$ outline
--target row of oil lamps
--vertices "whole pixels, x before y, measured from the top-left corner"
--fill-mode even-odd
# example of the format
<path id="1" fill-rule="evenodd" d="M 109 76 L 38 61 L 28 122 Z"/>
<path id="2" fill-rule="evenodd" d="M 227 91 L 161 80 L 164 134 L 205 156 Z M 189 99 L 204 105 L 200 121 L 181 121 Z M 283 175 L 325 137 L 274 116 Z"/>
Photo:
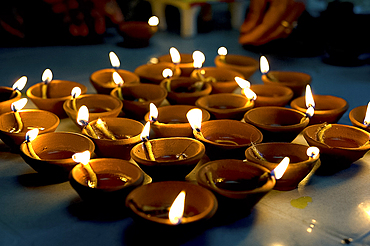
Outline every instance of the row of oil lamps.
<path id="1" fill-rule="evenodd" d="M 133 73 L 119 68 L 119 60 L 115 53 L 109 53 L 113 68 L 100 70 L 92 74 L 90 80 L 99 94 L 85 95 L 87 88 L 77 82 L 52 80 L 52 72 L 47 68 L 42 77 L 43 82 L 31 86 L 26 94 L 40 110 L 21 110 L 27 102 L 27 98 L 19 99 L 27 78 L 22 76 L 12 88 L 1 88 L 0 138 L 13 149 L 20 149 L 21 157 L 37 172 L 64 180 L 69 176 L 71 185 L 84 200 L 96 201 L 123 199 L 128 207 L 141 219 L 168 225 L 185 224 L 210 218 L 216 213 L 217 207 L 224 214 L 231 207 L 240 206 L 243 211 L 249 211 L 270 189 L 290 190 L 295 188 L 306 176 L 320 165 L 323 172 L 332 173 L 347 167 L 366 153 L 370 147 L 368 143 L 370 134 L 366 131 L 369 120 L 365 119 L 365 107 L 356 108 L 350 112 L 351 121 L 359 127 L 334 124 L 349 107 L 344 99 L 331 96 L 311 96 L 309 75 L 293 72 L 270 72 L 264 67 L 262 79 L 266 84 L 253 86 L 246 80 L 257 68 L 252 58 L 222 53 L 214 60 L 218 68 L 202 68 L 204 54 L 195 52 L 194 63 L 186 62 L 187 55 L 171 47 L 169 56 L 159 57 L 160 62 L 141 65 Z M 65 132 L 54 132 L 60 120 L 68 115 L 84 134 Z M 311 147 L 299 144 L 289 143 L 301 132 Z M 194 168 L 198 185 L 183 181 Z M 144 186 L 143 169 L 155 182 Z M 232 93 L 240 85 L 243 96 Z M 172 105 L 159 106 L 166 97 Z M 292 109 L 283 107 L 293 98 Z M 156 136 L 149 141 L 150 127 Z M 95 153 L 99 158 L 90 159 L 91 153 Z M 300 96 L 306 86 L 306 98 Z M 131 158 L 141 167 L 128 162 Z M 262 57 L 260 66 L 267 61 Z M 199 161 L 207 163 L 198 166 Z M 147 122 L 143 127 L 142 118 Z M 285 98 L 283 102 L 275 98 Z M 165 61 L 170 57 L 172 62 Z"/>

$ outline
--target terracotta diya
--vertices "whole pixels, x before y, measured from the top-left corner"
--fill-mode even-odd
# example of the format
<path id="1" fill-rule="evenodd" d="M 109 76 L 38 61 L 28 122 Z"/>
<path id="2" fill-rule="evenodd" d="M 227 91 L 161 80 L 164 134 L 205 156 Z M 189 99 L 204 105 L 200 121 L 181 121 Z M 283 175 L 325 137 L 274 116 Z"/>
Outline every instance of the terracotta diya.
<path id="1" fill-rule="evenodd" d="M 219 55 L 215 57 L 214 62 L 217 67 L 220 67 L 225 68 L 229 70 L 233 70 L 238 72 L 243 75 L 244 78 L 247 79 L 254 74 L 257 70 L 259 66 L 259 65 L 258 61 L 253 58 L 247 56 L 241 55 L 232 54 L 229 54 L 225 55 Z"/>
<path id="2" fill-rule="evenodd" d="M 219 94 L 214 94 L 201 97 L 196 101 L 195 105 L 208 111 L 211 115 L 213 119 L 233 119 L 238 120 L 242 119 L 246 112 L 254 107 L 254 100 L 250 100 L 246 97 L 241 95 L 230 93 L 217 93 Z"/>
<path id="3" fill-rule="evenodd" d="M 370 132 L 370 129 L 365 119 L 366 114 L 367 110 L 369 107 L 365 105 L 354 108 L 354 109 L 351 110 L 349 114 L 349 118 L 351 122 L 354 126 L 358 127 L 367 131 Z"/>
<path id="4" fill-rule="evenodd" d="M 238 89 L 238 85 L 235 81 L 235 77 L 239 77 L 244 78 L 244 76 L 240 73 L 233 70 L 225 69 L 227 68 L 215 67 L 203 67 L 192 72 L 191 77 L 194 78 L 199 79 L 199 73 L 203 76 L 205 81 L 211 83 L 212 87 L 212 94 L 219 93 L 232 93 L 237 87 Z"/>
<path id="5" fill-rule="evenodd" d="M 40 109 L 44 110 L 49 111 L 55 114 L 60 118 L 66 118 L 67 116 L 66 112 L 64 111 L 63 106 L 64 102 L 71 99 L 71 92 L 74 87 L 79 87 L 81 90 L 81 94 L 86 94 L 87 90 L 86 86 L 76 82 L 63 80 L 51 80 L 47 85 L 46 97 L 43 97 L 42 92 L 43 86 L 45 86 L 44 82 L 37 83 L 29 88 L 26 93 L 27 97 L 30 98 L 33 103 Z"/>
<path id="6" fill-rule="evenodd" d="M 121 100 L 109 95 L 99 94 L 87 94 L 81 96 L 77 98 L 76 103 L 76 111 L 73 107 L 72 100 L 68 100 L 62 105 L 65 111 L 69 117 L 77 126 L 82 127 L 76 122 L 77 116 L 77 110 L 83 105 L 87 106 L 89 111 L 90 121 L 96 120 L 96 119 L 104 117 L 117 117 L 122 109 L 122 104 Z"/>
<path id="7" fill-rule="evenodd" d="M 192 54 L 184 53 L 180 53 L 180 61 L 177 65 L 176 63 L 176 67 L 180 68 L 181 73 L 180 73 L 182 77 L 189 77 L 191 73 L 192 73 L 194 69 L 193 60 Z M 172 59 L 170 54 L 168 54 L 158 57 L 159 64 L 160 63 L 172 63 Z"/>
<path id="8" fill-rule="evenodd" d="M 111 95 L 121 101 L 123 105 L 123 111 L 128 118 L 133 118 L 138 120 L 142 120 L 147 112 L 149 111 L 149 107 L 150 103 L 154 103 L 158 107 L 166 98 L 167 94 L 167 90 L 162 87 L 158 85 L 152 84 L 138 83 L 136 84 L 125 84 L 121 87 L 114 89 L 111 93 Z M 120 92 L 122 97 L 121 99 L 119 94 Z"/>
<path id="9" fill-rule="evenodd" d="M 179 137 L 172 137 L 170 138 L 161 138 L 149 140 L 150 142 L 155 160 L 149 158 L 147 149 L 144 143 L 138 144 L 132 148 L 131 153 L 132 158 L 142 169 L 146 173 L 153 179 L 153 182 L 167 180 L 184 180 L 186 175 L 190 173 L 194 168 L 203 156 L 205 152 L 205 146 L 199 141 L 191 138 Z"/>
<path id="10" fill-rule="evenodd" d="M 331 174 L 343 169 L 347 168 L 354 162 L 363 157 L 366 152 L 370 149 L 369 138 L 370 140 L 370 133 L 362 129 L 352 126 L 337 124 L 327 124 L 317 124 L 309 126 L 303 131 L 303 136 L 309 145 L 318 147 L 320 151 L 321 167 L 317 170 L 322 174 Z"/>
<path id="11" fill-rule="evenodd" d="M 251 85 L 251 90 L 255 92 L 257 95 L 257 97 L 254 103 L 254 107 L 269 106 L 278 106 L 282 107 L 288 104 L 291 99 L 292 99 L 293 95 L 293 91 L 288 87 L 280 85 L 256 84 L 255 85 Z"/>
<path id="12" fill-rule="evenodd" d="M 0 86 L 0 115 L 4 113 L 12 111 L 11 110 L 11 104 L 21 99 L 21 90 L 23 89 L 27 82 L 27 76 L 23 76 L 17 80 L 13 85 L 12 88 L 3 86 Z"/>
<path id="13" fill-rule="evenodd" d="M 326 122 L 329 123 L 337 123 L 344 113 L 348 110 L 349 106 L 346 100 L 342 98 L 334 96 L 328 95 L 315 95 L 313 96 L 315 103 L 315 112 L 311 119 L 309 124 L 317 124 Z M 304 96 L 294 99 L 290 104 L 292 108 L 298 110 L 302 112 L 306 111 L 305 101 L 305 97 Z"/>
<path id="14" fill-rule="evenodd" d="M 70 184 L 76 191 L 83 200 L 96 203 L 105 203 L 115 201 L 123 202 L 129 192 L 143 183 L 144 179 L 143 172 L 135 165 L 125 160 L 113 158 L 98 158 L 89 160 L 87 164 L 80 163 L 73 168 L 70 174 Z M 95 174 L 96 182 L 92 186 L 91 178 L 92 174 L 88 172 L 88 167 L 85 165 L 89 165 L 90 169 Z"/>
<path id="15" fill-rule="evenodd" d="M 281 107 L 267 106 L 265 107 L 261 107 L 255 108 L 250 110 L 245 113 L 244 118 L 245 122 L 252 124 L 256 127 L 261 131 L 263 135 L 264 141 L 269 142 L 290 142 L 295 139 L 300 132 L 308 125 L 309 119 L 306 114 L 297 110 Z"/>
<path id="16" fill-rule="evenodd" d="M 188 77 L 179 77 L 175 78 L 165 79 L 159 84 L 168 91 L 167 99 L 172 106 L 177 104 L 182 105 L 195 105 L 196 100 L 203 96 L 209 95 L 212 90 L 211 84 L 202 82 L 197 79 L 192 78 Z"/>
<path id="17" fill-rule="evenodd" d="M 69 132 L 50 132 L 39 135 L 29 143 L 23 142 L 20 146 L 20 154 L 24 161 L 32 167 L 37 172 L 44 175 L 49 175 L 53 178 L 61 178 L 67 181 L 69 173 L 77 163 L 72 160 L 72 155 L 77 152 L 81 152 L 87 150 L 94 152 L 95 147 L 93 142 L 88 138 L 81 134 Z M 32 150 L 36 155 L 32 155 Z"/>
<path id="18" fill-rule="evenodd" d="M 272 171 L 281 161 L 285 157 L 290 157 L 290 163 L 287 169 L 281 179 L 277 180 L 274 189 L 281 190 L 291 190 L 297 188 L 299 183 L 308 175 L 319 161 L 319 150 L 316 148 L 313 149 L 308 146 L 292 143 L 260 143 L 248 148 L 245 152 L 246 159 L 250 162 L 256 163 Z"/>
<path id="19" fill-rule="evenodd" d="M 196 106 L 186 105 L 170 105 L 168 106 L 162 106 L 157 109 L 158 113 L 157 118 L 155 122 L 151 124 L 151 128 L 157 138 L 172 137 L 193 137 L 193 131 L 186 117 L 186 113 L 192 109 Z M 202 122 L 210 120 L 210 114 L 206 110 L 202 109 Z M 150 120 L 150 111 L 144 117 L 145 121 Z"/>
<path id="20" fill-rule="evenodd" d="M 91 121 L 90 124 L 94 131 L 97 137 L 92 136 L 91 132 L 90 132 L 85 129 L 81 131 L 90 138 L 94 142 L 95 146 L 95 152 L 98 157 L 104 157 L 117 158 L 127 160 L 131 159 L 130 152 L 133 146 L 140 142 L 141 142 L 140 135 L 143 129 L 143 124 L 137 121 L 131 119 L 125 118 L 101 118 L 103 119 Z"/>
<path id="21" fill-rule="evenodd" d="M 163 70 L 167 68 L 171 69 L 173 73 L 173 77 L 177 77 L 181 75 L 181 71 L 178 67 L 171 63 L 167 62 L 162 62 L 154 64 L 150 63 L 148 64 L 144 64 L 136 68 L 134 72 L 140 77 L 140 82 L 145 83 L 160 84 L 163 79 L 163 75 L 162 74 Z"/>
<path id="22" fill-rule="evenodd" d="M 214 195 L 208 190 L 198 185 L 192 183 L 181 181 L 166 181 L 153 183 L 139 187 L 132 191 L 126 198 L 126 205 L 133 213 L 137 222 L 144 224 L 160 226 L 167 226 L 169 230 L 173 226 L 181 228 L 185 226 L 193 226 L 202 224 L 214 215 L 218 207 L 218 203 Z M 170 214 L 171 207 L 179 207 L 180 213 L 176 221 Z M 180 202 L 182 203 L 173 203 L 181 192 L 185 193 L 185 199 Z"/>
<path id="23" fill-rule="evenodd" d="M 251 210 L 255 205 L 261 199 L 270 191 L 274 188 L 276 182 L 275 178 L 268 174 L 271 172 L 266 168 L 257 164 L 240 160 L 230 159 L 219 160 L 211 161 L 203 165 L 197 172 L 196 177 L 198 184 L 210 190 L 215 194 L 219 204 L 219 211 L 216 215 L 228 218 L 238 216 L 244 217 L 249 214 Z"/>

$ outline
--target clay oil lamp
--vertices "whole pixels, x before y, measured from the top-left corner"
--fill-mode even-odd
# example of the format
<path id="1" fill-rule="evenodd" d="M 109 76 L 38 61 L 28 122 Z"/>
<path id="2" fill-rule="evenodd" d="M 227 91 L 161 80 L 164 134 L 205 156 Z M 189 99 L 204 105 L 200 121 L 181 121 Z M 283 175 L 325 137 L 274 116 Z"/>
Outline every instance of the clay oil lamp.
<path id="1" fill-rule="evenodd" d="M 369 123 L 370 125 L 370 101 L 367 106 L 365 105 L 357 107 L 351 110 L 349 114 L 349 118 L 351 122 L 354 126 L 358 127 L 367 131 L 370 132 Z"/>
<path id="2" fill-rule="evenodd" d="M 165 228 L 171 232 L 176 229 L 183 229 L 193 227 L 199 228 L 214 215 L 218 207 L 218 203 L 215 196 L 207 189 L 193 183 L 181 181 L 164 181 L 153 183 L 139 187 L 132 191 L 126 198 L 126 205 L 133 213 L 135 221 L 140 224 L 150 226 L 151 230 L 158 228 L 163 229 Z"/>
<path id="3" fill-rule="evenodd" d="M 291 190 L 297 188 L 299 183 L 310 173 L 320 164 L 319 157 L 319 149 L 316 147 L 311 147 L 300 144 L 290 143 L 261 143 L 249 147 L 245 152 L 246 159 L 250 162 L 256 163 L 272 171 L 284 157 L 290 157 L 290 163 L 283 177 L 276 182 L 274 189 L 281 190 Z"/>
<path id="4" fill-rule="evenodd" d="M 269 106 L 278 106 L 283 107 L 289 103 L 293 96 L 293 91 L 288 87 L 280 85 L 264 84 L 254 84 L 256 85 L 251 85 L 251 90 L 255 92 L 257 95 L 257 97 L 254 103 L 254 107 Z"/>
<path id="5" fill-rule="evenodd" d="M 87 94 L 79 96 L 76 100 L 71 99 L 64 101 L 63 108 L 71 120 L 78 126 L 80 126 L 76 120 L 78 111 L 75 109 L 78 109 L 84 105 L 88 108 L 90 115 L 90 121 L 97 120 L 98 118 L 109 117 L 117 117 L 120 113 L 122 109 L 122 101 L 112 96 L 103 94 Z"/>
<path id="6" fill-rule="evenodd" d="M 204 155 L 205 151 L 204 145 L 200 141 L 190 138 L 181 137 L 161 138 L 149 140 L 148 138 L 150 129 L 150 122 L 148 121 L 141 135 L 142 143 L 138 144 L 132 148 L 131 153 L 132 158 L 141 168 L 145 172 L 153 179 L 153 182 L 167 180 L 184 180 L 186 175 L 190 173 Z"/>
<path id="7" fill-rule="evenodd" d="M 95 152 L 98 157 L 117 158 L 127 160 L 131 159 L 130 152 L 133 146 L 134 146 L 141 141 L 140 134 L 144 127 L 142 123 L 131 119 L 125 118 L 106 118 L 100 119 L 100 118 L 89 123 L 91 127 L 95 133 L 95 134 L 85 128 L 82 131 L 82 133 L 89 137 L 93 141 L 95 145 Z"/>
<path id="8" fill-rule="evenodd" d="M 158 57 L 159 64 L 160 63 L 173 63 L 178 69 L 179 67 L 181 72 L 180 72 L 182 77 L 189 77 L 192 72 L 193 72 L 194 68 L 193 62 L 193 58 L 192 54 L 184 53 L 179 53 L 179 52 L 175 47 L 171 47 L 169 51 L 169 54 Z"/>
<path id="9" fill-rule="evenodd" d="M 88 149 L 90 152 L 94 152 L 94 143 L 88 138 L 81 134 L 69 132 L 51 132 L 37 135 L 39 131 L 36 127 L 35 129 L 28 131 L 26 135 L 26 139 L 20 146 L 20 154 L 24 161 L 28 164 L 37 172 L 46 176 L 52 176 L 53 179 L 67 180 L 69 173 L 76 164 L 72 159 L 72 155 L 77 152 L 81 152 Z"/>
<path id="10" fill-rule="evenodd" d="M 27 82 L 27 76 L 23 76 L 17 80 L 13 85 L 12 88 L 4 86 L 0 86 L 0 115 L 4 113 L 12 111 L 11 110 L 11 104 L 21 99 L 21 90 L 23 89 Z"/>
<path id="11" fill-rule="evenodd" d="M 173 72 L 171 76 L 176 77 L 180 76 L 181 72 L 181 71 L 178 67 L 171 63 L 163 62 L 156 63 L 156 61 L 153 63 L 144 64 L 136 68 L 134 72 L 140 77 L 140 81 L 143 83 L 157 84 L 158 85 L 162 82 L 163 78 L 163 77 L 162 73 L 164 69 L 169 69 Z"/>
<path id="12" fill-rule="evenodd" d="M 218 50 L 218 56 L 215 57 L 214 62 L 217 68 L 218 67 L 222 67 L 227 69 L 236 71 L 243 75 L 244 78 L 247 79 L 253 75 L 257 70 L 259 66 L 259 65 L 258 61 L 250 57 L 242 55 L 231 54 L 227 54 L 227 49 L 224 47 L 220 47 Z"/>
<path id="13" fill-rule="evenodd" d="M 206 110 L 211 114 L 213 119 L 230 119 L 241 120 L 247 111 L 254 107 L 254 102 L 257 96 L 250 88 L 250 83 L 247 81 L 237 76 L 235 79 L 242 89 L 242 95 L 231 93 L 223 93 L 213 94 L 201 97 L 196 102 L 196 106 L 197 106 Z"/>
<path id="14" fill-rule="evenodd" d="M 196 100 L 203 96 L 209 95 L 212 91 L 212 87 L 209 83 L 205 83 L 197 79 L 192 78 L 188 77 L 183 77 L 169 78 L 169 75 L 172 71 L 169 69 L 165 69 L 162 74 L 165 79 L 159 84 L 166 89 L 168 94 L 167 97 L 168 102 L 172 105 L 195 105 Z"/>
<path id="15" fill-rule="evenodd" d="M 247 161 L 231 159 L 224 159 L 211 161 L 201 166 L 196 175 L 196 179 L 198 184 L 210 190 L 215 194 L 219 204 L 219 209 L 216 214 L 215 218 L 227 220 L 231 220 L 247 216 L 258 201 L 274 188 L 276 181 L 281 178 L 285 170 L 289 164 L 289 158 L 287 157 L 272 171 L 260 165 Z"/>
<path id="16" fill-rule="evenodd" d="M 125 113 L 125 117 L 141 120 L 144 118 L 145 114 L 149 111 L 149 106 L 151 102 L 158 106 L 166 99 L 167 94 L 167 90 L 159 85 L 153 84 L 138 83 L 134 84 L 130 84 L 125 84 L 113 90 L 111 93 L 112 96 L 122 101 L 123 107 L 123 112 Z"/>
<path id="17" fill-rule="evenodd" d="M 63 80 L 53 80 L 53 75 L 51 69 L 46 69 L 43 73 L 42 78 L 43 82 L 35 84 L 28 89 L 26 93 L 27 97 L 40 109 L 44 110 L 49 111 L 55 114 L 60 118 L 65 118 L 67 117 L 66 113 L 63 108 L 64 102 L 70 99 L 72 89 L 78 86 L 81 90 L 81 94 L 86 94 L 87 90 L 86 86 L 76 82 Z"/>
<path id="18" fill-rule="evenodd" d="M 122 45 L 128 48 L 140 48 L 149 46 L 150 38 L 157 32 L 158 28 L 159 20 L 157 16 L 153 16 L 149 18 L 148 22 L 140 21 L 126 21 L 119 25 L 119 33 L 124 39 Z"/>
<path id="19" fill-rule="evenodd" d="M 119 201 L 119 207 L 125 199 L 128 193 L 143 183 L 144 179 L 144 174 L 136 165 L 124 160 L 113 158 L 102 158 L 90 159 L 90 151 L 83 151 L 85 152 L 80 152 L 73 155 L 72 159 L 79 164 L 73 168 L 70 174 L 70 183 L 71 185 L 83 200 L 95 203 L 109 204 L 109 206 L 114 206 L 108 202 Z"/>
<path id="20" fill-rule="evenodd" d="M 268 106 L 262 107 L 254 108 L 246 112 L 244 116 L 244 121 L 255 126 L 262 132 L 264 141 L 267 142 L 290 142 L 295 139 L 300 132 L 308 125 L 310 119 L 309 119 L 308 115 L 297 110 L 283 107 Z M 310 109 L 314 109 L 311 106 Z"/>
<path id="21" fill-rule="evenodd" d="M 244 123 L 240 121 L 227 119 L 215 120 L 206 121 L 202 123 L 202 113 L 200 109 L 192 109 L 187 113 L 187 117 L 190 124 L 192 126 L 194 137 L 200 141 L 203 142 L 206 148 L 206 154 L 211 160 L 222 159 L 244 159 L 244 151 L 253 143 L 258 143 L 262 142 L 263 137 L 261 132 L 255 127 L 249 124 Z"/>
<path id="22" fill-rule="evenodd" d="M 321 167 L 317 170 L 320 174 L 332 174 L 336 172 L 349 167 L 354 162 L 363 157 L 366 152 L 370 149 L 369 139 L 370 137 L 370 133 L 362 129 L 352 126 L 337 124 L 328 124 L 325 123 L 321 124 L 317 124 L 309 126 L 303 131 L 303 136 L 309 145 L 318 147 L 320 150 Z"/>
<path id="23" fill-rule="evenodd" d="M 290 104 L 292 108 L 300 111 L 305 112 L 308 103 L 307 100 L 314 102 L 315 113 L 310 120 L 310 125 L 314 124 L 318 124 L 326 122 L 327 123 L 337 123 L 344 113 L 348 110 L 349 106 L 346 100 L 339 97 L 328 95 L 312 95 L 312 93 L 309 84 L 306 88 L 306 96 L 299 97 L 293 100 Z"/>
<path id="24" fill-rule="evenodd" d="M 27 131 L 31 129 L 36 128 L 40 129 L 40 133 L 54 132 L 61 120 L 54 114 L 48 111 L 40 110 L 22 110 L 27 103 L 27 98 L 23 98 L 11 104 L 12 112 L 5 113 L 0 116 L 0 137 L 3 141 L 3 142 L 14 150 L 19 151 L 20 144 L 24 141 Z"/>
<path id="25" fill-rule="evenodd" d="M 269 71 L 269 65 L 266 57 L 262 56 L 260 60 L 260 67 L 262 74 L 262 80 L 264 84 L 282 85 L 291 88 L 293 92 L 293 98 L 301 97 L 305 89 L 306 85 L 311 83 L 311 76 L 305 73 L 300 72 L 286 71 Z"/>
<path id="26" fill-rule="evenodd" d="M 126 83 L 136 83 L 140 82 L 140 78 L 134 73 L 126 70 L 120 69 L 120 61 L 117 55 L 112 51 L 109 54 L 110 61 L 113 68 L 102 69 L 94 72 L 90 75 L 90 81 L 96 91 L 100 94 L 105 94 L 109 95 L 113 89 L 117 87 L 113 80 L 113 72 L 117 72 L 122 78 Z"/>
<path id="27" fill-rule="evenodd" d="M 196 107 L 189 105 L 174 105 L 162 106 L 158 108 L 153 104 L 151 104 L 149 112 L 144 117 L 145 121 L 152 121 L 151 129 L 154 133 L 156 138 L 173 137 L 193 137 L 192 129 L 186 117 L 187 112 Z M 210 119 L 210 114 L 206 110 L 202 109 L 202 121 L 206 121 Z"/>

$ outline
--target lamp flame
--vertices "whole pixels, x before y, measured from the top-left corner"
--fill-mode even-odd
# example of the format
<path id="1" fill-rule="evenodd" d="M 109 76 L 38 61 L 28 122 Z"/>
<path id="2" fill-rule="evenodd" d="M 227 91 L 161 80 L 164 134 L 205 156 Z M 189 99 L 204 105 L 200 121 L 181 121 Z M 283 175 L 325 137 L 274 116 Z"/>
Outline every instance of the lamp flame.
<path id="1" fill-rule="evenodd" d="M 311 107 L 315 108 L 315 103 L 311 89 L 310 85 L 306 85 L 305 99 L 305 103 L 307 108 Z"/>
<path id="2" fill-rule="evenodd" d="M 168 78 L 167 79 L 172 77 L 173 75 L 173 71 L 171 69 L 167 68 L 162 71 L 162 75 L 164 78 Z"/>
<path id="3" fill-rule="evenodd" d="M 201 68 L 205 60 L 205 56 L 202 52 L 197 50 L 198 51 L 194 51 L 192 55 L 193 61 L 193 66 L 196 68 Z"/>
<path id="4" fill-rule="evenodd" d="M 367 108 L 365 116 L 363 123 L 366 127 L 367 126 L 370 124 L 370 101 L 367 106 Z"/>
<path id="5" fill-rule="evenodd" d="M 174 64 L 179 64 L 181 61 L 181 57 L 179 52 L 175 47 L 171 47 L 169 51 L 170 53 L 171 59 Z"/>
<path id="6" fill-rule="evenodd" d="M 185 207 L 185 199 L 186 193 L 185 191 L 181 191 L 176 198 L 172 204 L 169 211 L 169 215 L 168 216 L 171 224 L 175 225 L 180 224 L 183 217 L 183 215 Z"/>
<path id="7" fill-rule="evenodd" d="M 89 112 L 87 106 L 84 105 L 80 107 L 77 114 L 77 123 L 82 126 L 84 126 L 88 123 L 89 119 Z"/>
<path id="8" fill-rule="evenodd" d="M 74 87 L 71 92 L 71 94 L 72 98 L 76 98 L 81 95 L 81 91 L 80 87 Z"/>
<path id="9" fill-rule="evenodd" d="M 109 56 L 112 67 L 116 68 L 117 70 L 120 66 L 120 61 L 117 55 L 112 51 L 110 53 L 109 51 Z"/>
<path id="10" fill-rule="evenodd" d="M 243 89 L 242 88 L 242 92 L 250 101 L 253 100 L 253 101 L 257 99 L 257 96 L 255 92 L 253 91 L 248 87 L 247 87 Z"/>
<path id="11" fill-rule="evenodd" d="M 38 128 L 33 128 L 35 129 L 30 130 L 27 132 L 25 137 L 26 141 L 26 142 L 30 142 L 32 141 L 38 136 L 39 130 Z"/>
<path id="12" fill-rule="evenodd" d="M 306 152 L 308 157 L 313 158 L 317 158 L 317 156 L 318 156 L 320 152 L 319 148 L 315 147 L 309 147 Z"/>
<path id="13" fill-rule="evenodd" d="M 149 119 L 152 123 L 153 122 L 157 121 L 158 114 L 158 110 L 155 104 L 154 103 L 150 103 L 150 106 Z"/>
<path id="14" fill-rule="evenodd" d="M 51 70 L 49 69 L 45 69 L 42 75 L 42 81 L 46 84 L 50 83 L 50 82 L 53 78 L 53 74 Z"/>
<path id="15" fill-rule="evenodd" d="M 11 110 L 14 112 L 16 112 L 23 109 L 27 103 L 28 101 L 28 99 L 27 98 L 23 98 L 11 104 Z"/>
<path id="16" fill-rule="evenodd" d="M 269 67 L 269 63 L 266 57 L 265 56 L 261 56 L 260 59 L 260 69 L 262 74 L 266 74 L 268 73 L 270 68 Z"/>
<path id="17" fill-rule="evenodd" d="M 118 86 L 120 87 L 124 84 L 124 80 L 122 78 L 119 74 L 118 72 L 113 72 L 112 76 L 113 78 L 114 83 Z"/>
<path id="18" fill-rule="evenodd" d="M 250 82 L 240 77 L 237 76 L 234 78 L 237 83 L 239 86 L 240 87 L 243 89 L 247 88 L 248 87 L 249 89 L 250 85 Z"/>
<path id="19" fill-rule="evenodd" d="M 153 16 L 149 18 L 148 23 L 149 25 L 153 27 L 158 26 L 159 22 L 159 18 L 157 16 Z"/>
<path id="20" fill-rule="evenodd" d="M 15 90 L 21 91 L 25 86 L 27 82 L 27 77 L 25 76 L 23 76 L 17 80 L 13 85 L 12 87 L 14 91 Z"/>
<path id="21" fill-rule="evenodd" d="M 90 151 L 86 150 L 87 151 L 76 153 L 72 156 L 72 158 L 73 160 L 78 163 L 82 163 L 84 165 L 88 164 L 90 160 Z"/>
<path id="22" fill-rule="evenodd" d="M 200 132 L 201 128 L 202 118 L 202 110 L 198 108 L 194 108 L 194 109 L 189 110 L 186 115 L 187 118 L 193 130 Z"/>
<path id="23" fill-rule="evenodd" d="M 149 139 L 150 127 L 150 121 L 148 121 L 145 125 L 140 136 L 141 140 L 144 141 Z"/>
<path id="24" fill-rule="evenodd" d="M 283 159 L 276 168 L 272 171 L 273 175 L 274 177 L 275 175 L 275 179 L 280 179 L 282 177 L 286 170 L 290 162 L 290 158 L 288 157 L 284 157 Z"/>
<path id="25" fill-rule="evenodd" d="M 220 56 L 224 56 L 227 55 L 228 52 L 226 47 L 219 47 L 218 51 L 217 51 Z"/>

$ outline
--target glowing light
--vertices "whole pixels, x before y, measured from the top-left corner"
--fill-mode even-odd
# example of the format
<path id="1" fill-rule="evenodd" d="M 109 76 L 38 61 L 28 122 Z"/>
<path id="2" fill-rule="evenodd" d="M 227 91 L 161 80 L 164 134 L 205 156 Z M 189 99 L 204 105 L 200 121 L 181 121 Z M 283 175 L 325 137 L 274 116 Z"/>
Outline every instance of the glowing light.
<path id="1" fill-rule="evenodd" d="M 140 137 L 142 141 L 147 140 L 149 139 L 150 127 L 150 121 L 148 121 L 145 125 L 140 136 Z"/>
<path id="2" fill-rule="evenodd" d="M 78 87 L 74 87 L 71 92 L 71 94 L 72 98 L 76 98 L 81 95 L 81 89 Z"/>
<path id="3" fill-rule="evenodd" d="M 28 101 L 28 99 L 27 98 L 23 98 L 11 104 L 11 110 L 15 112 L 16 112 L 23 109 L 27 103 Z"/>
<path id="4" fill-rule="evenodd" d="M 228 52 L 226 47 L 219 47 L 218 51 L 217 51 L 220 56 L 224 56 L 227 55 Z"/>
<path id="5" fill-rule="evenodd" d="M 194 109 L 189 110 L 186 115 L 187 118 L 193 130 L 200 132 L 201 128 L 202 118 L 202 110 L 198 108 L 194 108 Z"/>
<path id="6" fill-rule="evenodd" d="M 170 208 L 168 217 L 171 223 L 171 224 L 175 225 L 180 224 L 183 217 L 184 210 L 185 206 L 185 199 L 186 193 L 185 191 L 181 191 L 176 198 Z"/>
<path id="7" fill-rule="evenodd" d="M 116 69 L 120 67 L 120 61 L 117 55 L 112 51 L 109 54 L 109 56 L 112 67 L 116 68 Z"/>
<path id="8" fill-rule="evenodd" d="M 284 157 L 284 158 L 274 170 L 272 171 L 274 176 L 275 176 L 275 179 L 280 179 L 284 174 L 290 162 L 290 158 L 288 157 Z"/>
<path id="9" fill-rule="evenodd" d="M 162 71 L 162 76 L 165 78 L 171 78 L 173 75 L 173 71 L 171 69 L 167 68 Z"/>
<path id="10" fill-rule="evenodd" d="M 181 62 L 181 57 L 179 52 L 175 47 L 171 47 L 169 51 L 170 53 L 171 59 L 174 64 L 177 64 Z"/>
<path id="11" fill-rule="evenodd" d="M 252 91 L 249 87 L 245 87 L 247 88 L 242 89 L 242 93 L 249 99 L 247 100 L 256 100 L 257 98 L 257 97 L 256 93 Z"/>
<path id="12" fill-rule="evenodd" d="M 90 151 L 86 150 L 86 151 L 78 153 L 75 153 L 72 157 L 73 160 L 78 163 L 82 163 L 84 165 L 88 164 L 90 160 Z"/>
<path id="13" fill-rule="evenodd" d="M 262 74 L 266 74 L 268 73 L 270 68 L 269 67 L 269 63 L 266 57 L 265 56 L 261 56 L 260 59 L 260 69 Z"/>
<path id="14" fill-rule="evenodd" d="M 193 61 L 193 66 L 196 68 L 201 68 L 205 60 L 205 56 L 202 52 L 197 50 L 198 51 L 194 51 L 192 55 Z"/>
<path id="15" fill-rule="evenodd" d="M 367 106 L 365 117 L 363 123 L 366 127 L 367 126 L 370 124 L 370 101 Z"/>
<path id="16" fill-rule="evenodd" d="M 237 76 L 234 78 L 237 83 L 239 86 L 239 87 L 243 89 L 248 87 L 249 89 L 250 85 L 250 82 L 240 77 Z"/>
<path id="17" fill-rule="evenodd" d="M 35 129 L 30 130 L 26 133 L 26 137 L 25 138 L 27 142 L 31 142 L 32 141 L 37 137 L 39 133 L 39 129 L 37 128 L 33 128 Z"/>
<path id="18" fill-rule="evenodd" d="M 317 156 L 318 156 L 320 152 L 319 148 L 315 147 L 309 147 L 306 152 L 307 156 L 309 156 L 311 158 L 317 158 Z"/>
<path id="19" fill-rule="evenodd" d="M 80 107 L 77 114 L 77 123 L 82 126 L 84 126 L 88 123 L 89 119 L 89 112 L 87 106 L 84 105 Z"/>
<path id="20" fill-rule="evenodd" d="M 50 82 L 53 78 L 53 74 L 51 70 L 49 69 L 45 69 L 42 75 L 42 80 L 44 83 L 45 84 L 51 83 Z"/>
<path id="21" fill-rule="evenodd" d="M 312 107 L 314 108 L 315 106 L 315 104 L 313 96 L 310 85 L 308 85 L 306 86 L 305 99 L 305 103 L 307 108 Z"/>
<path id="22" fill-rule="evenodd" d="M 154 27 L 158 25 L 159 23 L 159 18 L 157 16 L 153 16 L 149 18 L 148 23 L 150 26 Z"/>
<path id="23" fill-rule="evenodd" d="M 121 86 L 124 84 L 124 80 L 122 78 L 119 74 L 118 72 L 113 72 L 112 76 L 113 78 L 114 83 L 118 86 L 120 87 Z"/>
<path id="24" fill-rule="evenodd" d="M 14 91 L 15 90 L 21 91 L 25 86 L 27 82 L 27 77 L 25 76 L 23 76 L 17 80 L 13 85 L 12 87 Z"/>
<path id="25" fill-rule="evenodd" d="M 158 114 L 158 110 L 154 103 L 150 103 L 150 106 L 149 119 L 152 123 L 153 122 L 157 121 Z"/>

